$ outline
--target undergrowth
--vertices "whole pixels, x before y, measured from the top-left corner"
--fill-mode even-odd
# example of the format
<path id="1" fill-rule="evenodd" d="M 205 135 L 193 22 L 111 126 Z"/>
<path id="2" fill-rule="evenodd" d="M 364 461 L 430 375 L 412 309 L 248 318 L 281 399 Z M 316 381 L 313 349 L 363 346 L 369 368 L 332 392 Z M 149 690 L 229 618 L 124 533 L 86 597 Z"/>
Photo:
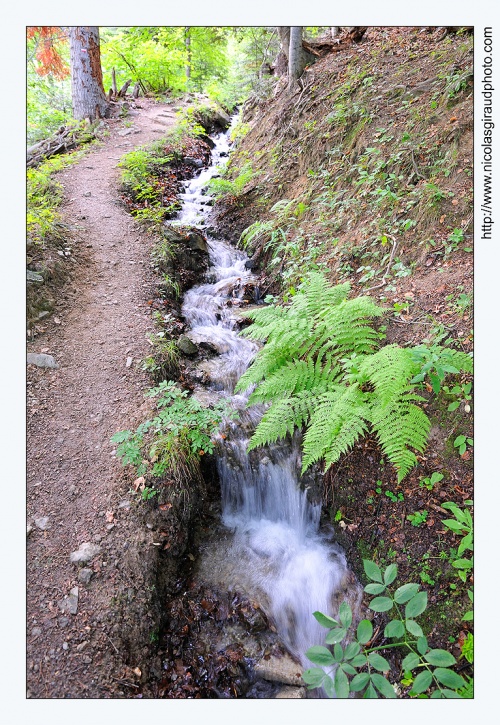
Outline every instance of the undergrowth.
<path id="1" fill-rule="evenodd" d="M 257 386 L 250 396 L 249 405 L 256 403 L 270 404 L 249 443 L 249 450 L 292 434 L 296 428 L 304 429 L 302 470 L 309 468 L 316 460 L 325 460 L 325 471 L 369 431 L 375 432 L 384 453 L 397 470 L 399 483 L 417 462 L 415 452 L 424 452 L 431 423 L 421 406 L 425 399 L 417 392 L 432 368 L 426 364 L 425 345 L 405 349 L 394 344 L 378 348 L 385 335 L 383 330 L 374 328 L 371 319 L 383 316 L 384 310 L 367 297 L 347 298 L 350 286 L 346 283 L 332 287 L 320 272 L 308 274 L 288 306 L 272 306 L 244 313 L 254 323 L 241 333 L 253 340 L 267 341 L 238 383 L 235 390 L 242 391 L 252 385 Z M 435 384 L 446 375 L 472 370 L 472 358 L 463 352 L 434 345 Z"/>

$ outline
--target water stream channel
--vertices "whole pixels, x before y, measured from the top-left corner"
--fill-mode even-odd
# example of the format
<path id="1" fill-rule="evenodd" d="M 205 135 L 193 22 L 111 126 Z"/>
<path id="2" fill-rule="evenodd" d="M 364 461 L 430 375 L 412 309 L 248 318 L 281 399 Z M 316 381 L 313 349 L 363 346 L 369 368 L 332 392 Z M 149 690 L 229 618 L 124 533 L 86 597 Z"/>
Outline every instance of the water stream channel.
<path id="1" fill-rule="evenodd" d="M 239 412 L 239 419 L 228 422 L 224 439 L 218 447 L 217 467 L 221 484 L 222 520 L 228 534 L 223 540 L 207 545 L 199 563 L 199 576 L 213 585 L 229 590 L 241 591 L 256 600 L 274 625 L 286 648 L 305 667 L 311 666 L 304 653 L 313 644 L 323 644 L 326 632 L 311 615 L 316 609 L 334 617 L 349 585 L 351 603 L 359 602 L 359 590 L 348 570 L 343 552 L 332 539 L 332 531 L 320 531 L 321 502 L 310 501 L 307 483 L 300 476 L 300 449 L 298 435 L 293 441 L 246 453 L 247 443 L 263 412 L 260 406 L 246 408 L 248 395 L 234 395 L 234 388 L 237 380 L 249 365 L 258 350 L 257 344 L 239 336 L 238 310 L 242 304 L 243 291 L 257 281 L 246 265 L 247 255 L 224 241 L 209 235 L 210 267 L 204 283 L 189 290 L 184 297 L 183 314 L 190 327 L 189 337 L 196 343 L 209 342 L 220 355 L 200 364 L 210 381 L 208 390 L 200 387 L 200 397 L 227 398 Z M 227 155 L 229 136 L 227 132 L 214 137 L 215 147 L 212 152 L 212 165 L 186 184 L 182 198 L 183 206 L 176 223 L 204 227 L 207 210 L 206 182 L 217 173 L 222 154 Z"/>

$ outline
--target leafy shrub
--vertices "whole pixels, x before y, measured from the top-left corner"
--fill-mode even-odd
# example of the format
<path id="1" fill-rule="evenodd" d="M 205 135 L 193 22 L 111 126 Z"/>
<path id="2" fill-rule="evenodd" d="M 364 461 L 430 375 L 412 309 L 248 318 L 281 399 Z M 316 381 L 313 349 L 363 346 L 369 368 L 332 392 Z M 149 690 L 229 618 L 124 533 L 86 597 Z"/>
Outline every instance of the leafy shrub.
<path id="1" fill-rule="evenodd" d="M 416 374 L 422 369 L 411 350 L 388 344 L 377 351 L 379 340 L 385 336 L 373 327 L 371 319 L 382 316 L 383 310 L 367 296 L 346 300 L 351 286 L 346 283 L 332 287 L 321 273 L 313 272 L 308 275 L 288 306 L 274 306 L 244 313 L 254 323 L 241 333 L 250 338 L 267 342 L 236 386 L 236 391 L 243 391 L 251 385 L 257 386 L 249 398 L 249 403 L 270 403 L 249 444 L 249 449 L 276 441 L 299 428 L 306 428 L 303 443 L 303 472 L 320 458 L 325 460 L 325 471 L 361 437 L 370 429 L 376 434 L 384 453 L 397 469 L 399 482 L 417 462 L 414 451 L 423 452 L 431 424 L 423 410 L 415 404 L 425 400 L 414 392 Z M 457 365 L 464 362 L 453 357 Z M 472 362 L 467 356 L 466 366 Z"/>
<path id="2" fill-rule="evenodd" d="M 124 465 L 130 464 L 135 467 L 138 475 L 143 475 L 148 471 L 149 463 L 153 464 L 151 470 L 153 476 L 160 477 L 170 472 L 177 480 L 185 469 L 196 467 L 200 456 L 214 451 L 213 439 L 224 417 L 228 417 L 227 405 L 224 400 L 217 403 L 211 408 L 204 407 L 196 398 L 188 396 L 188 392 L 179 389 L 173 381 L 162 381 L 156 388 L 152 388 L 146 393 L 147 397 L 156 398 L 157 416 L 141 424 L 135 432 L 128 430 L 118 432 L 111 438 L 112 442 L 117 443 L 117 455 L 121 458 Z"/>
<path id="3" fill-rule="evenodd" d="M 391 588 L 397 576 L 397 564 L 390 564 L 383 572 L 373 561 L 364 560 L 364 570 L 370 582 L 363 590 L 368 594 L 373 595 L 368 608 L 375 612 L 385 613 L 393 617 L 384 628 L 384 638 L 393 642 L 379 646 L 371 646 L 374 633 L 372 621 L 365 619 L 360 621 L 354 635 L 348 638 L 352 623 L 352 611 L 347 601 L 341 604 L 337 620 L 316 611 L 314 615 L 319 624 L 329 630 L 324 642 L 328 645 L 333 645 L 333 653 L 328 647 L 317 645 L 310 648 L 305 655 L 318 666 L 307 670 L 302 675 L 309 689 L 323 688 L 329 697 L 347 698 L 350 693 L 362 693 L 362 698 L 396 698 L 395 688 L 385 676 L 391 669 L 389 662 L 379 652 L 391 648 L 405 648 L 408 652 L 402 662 L 404 674 L 403 684 L 411 686 L 410 696 L 437 698 L 462 698 L 458 691 L 469 683 L 451 668 L 457 663 L 455 657 L 446 650 L 430 648 L 417 619 L 428 608 L 427 592 L 421 591 L 419 583 L 407 583 L 395 589 Z M 344 647 L 341 643 L 346 639 L 351 641 Z"/>

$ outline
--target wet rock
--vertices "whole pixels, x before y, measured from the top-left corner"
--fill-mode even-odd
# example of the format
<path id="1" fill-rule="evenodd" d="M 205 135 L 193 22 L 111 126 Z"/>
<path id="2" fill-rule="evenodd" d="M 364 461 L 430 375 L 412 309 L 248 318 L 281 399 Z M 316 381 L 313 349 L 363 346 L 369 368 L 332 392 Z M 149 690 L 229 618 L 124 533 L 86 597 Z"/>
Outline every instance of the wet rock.
<path id="1" fill-rule="evenodd" d="M 251 270 L 253 270 L 257 268 L 258 267 L 258 263 L 255 260 L 249 259 L 245 261 L 245 268 Z"/>
<path id="2" fill-rule="evenodd" d="M 302 667 L 287 655 L 280 657 L 272 655 L 267 660 L 263 659 L 258 662 L 255 667 L 255 674 L 269 681 L 300 687 L 304 684 L 302 678 Z"/>
<path id="3" fill-rule="evenodd" d="M 84 569 L 81 569 L 78 575 L 78 580 L 84 584 L 89 584 L 90 581 L 94 573 L 92 569 L 86 568 L 82 568 Z"/>
<path id="4" fill-rule="evenodd" d="M 227 114 L 221 110 L 213 111 L 212 119 L 213 123 L 217 125 L 224 130 L 225 130 L 229 127 L 231 120 Z"/>
<path id="5" fill-rule="evenodd" d="M 32 364 L 42 368 L 49 368 L 56 369 L 59 367 L 55 360 L 53 356 L 45 354 L 29 353 L 27 355 L 27 364 Z"/>
<path id="6" fill-rule="evenodd" d="M 43 531 L 45 531 L 48 527 L 49 529 L 49 517 L 40 517 L 35 519 L 35 524 L 37 528 Z"/>
<path id="7" fill-rule="evenodd" d="M 202 234 L 195 232 L 189 232 L 186 238 L 186 241 L 189 248 L 195 250 L 203 252 L 207 254 L 209 253 L 207 243 L 205 239 Z"/>
<path id="8" fill-rule="evenodd" d="M 198 169 L 203 167 L 203 165 L 204 165 L 202 160 L 187 156 L 183 159 L 184 163 L 185 163 L 193 167 Z"/>
<path id="9" fill-rule="evenodd" d="M 276 694 L 275 699 L 306 699 L 306 688 L 302 687 L 285 686 Z"/>
<path id="10" fill-rule="evenodd" d="M 87 562 L 91 560 L 100 553 L 101 549 L 99 545 L 87 542 L 81 544 L 78 550 L 71 553 L 70 556 L 70 561 L 73 563 L 78 563 Z"/>
<path id="11" fill-rule="evenodd" d="M 198 354 L 198 348 L 190 339 L 187 335 L 181 335 L 177 342 L 177 346 L 180 351 L 184 354 L 189 356 Z"/>

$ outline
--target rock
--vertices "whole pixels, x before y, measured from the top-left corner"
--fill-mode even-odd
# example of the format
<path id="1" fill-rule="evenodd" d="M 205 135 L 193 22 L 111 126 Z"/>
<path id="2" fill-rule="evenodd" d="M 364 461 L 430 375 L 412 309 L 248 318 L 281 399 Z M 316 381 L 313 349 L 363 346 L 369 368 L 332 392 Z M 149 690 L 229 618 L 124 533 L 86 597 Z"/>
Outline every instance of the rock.
<path id="1" fill-rule="evenodd" d="M 302 687 L 285 686 L 276 694 L 275 699 L 306 699 L 306 688 Z"/>
<path id="2" fill-rule="evenodd" d="M 224 130 L 228 128 L 231 122 L 230 118 L 225 112 L 221 110 L 216 110 L 213 114 L 212 118 L 213 122 L 219 126 Z"/>
<path id="3" fill-rule="evenodd" d="M 198 349 L 196 345 L 185 335 L 181 335 L 177 342 L 177 346 L 182 353 L 189 356 L 195 355 L 198 353 Z"/>
<path id="4" fill-rule="evenodd" d="M 245 261 L 245 268 L 248 269 L 253 270 L 257 268 L 258 267 L 258 263 L 255 260 L 249 259 Z"/>
<path id="5" fill-rule="evenodd" d="M 129 368 L 131 367 L 133 360 L 133 358 L 129 356 L 126 360 L 126 367 Z"/>
<path id="6" fill-rule="evenodd" d="M 198 138 L 206 143 L 209 147 L 211 149 L 215 148 L 215 143 L 211 138 L 211 137 L 206 134 L 199 134 Z"/>
<path id="7" fill-rule="evenodd" d="M 117 509 L 129 509 L 131 505 L 131 502 L 128 500 L 122 500 L 118 505 Z"/>
<path id="8" fill-rule="evenodd" d="M 66 651 L 68 650 L 69 646 L 67 642 L 63 642 L 62 649 Z"/>
<path id="9" fill-rule="evenodd" d="M 49 517 L 40 517 L 35 519 L 34 523 L 35 523 L 36 527 L 43 531 L 45 531 L 49 526 Z"/>
<path id="10" fill-rule="evenodd" d="M 34 528 L 30 525 L 27 525 L 27 531 L 26 533 L 27 537 L 30 535 L 33 529 Z"/>
<path id="11" fill-rule="evenodd" d="M 49 368 L 56 369 L 59 367 L 54 359 L 51 355 L 43 354 L 31 353 L 27 353 L 27 364 L 33 364 L 39 367 L 44 368 Z"/>
<path id="12" fill-rule="evenodd" d="M 42 632 L 41 628 L 39 627 L 34 627 L 32 630 L 31 635 L 34 637 L 38 637 Z"/>
<path id="13" fill-rule="evenodd" d="M 208 246 L 206 241 L 202 234 L 195 232 L 189 232 L 186 238 L 187 245 L 191 249 L 196 250 L 209 254 Z"/>
<path id="14" fill-rule="evenodd" d="M 63 612 L 68 613 L 75 615 L 77 614 L 78 606 L 78 599 L 79 591 L 78 587 L 75 587 L 70 590 L 70 594 L 61 600 L 59 600 L 58 605 Z"/>
<path id="15" fill-rule="evenodd" d="M 78 580 L 84 584 L 89 584 L 90 581 L 94 573 L 92 569 L 86 568 L 82 568 L 84 569 L 81 569 L 78 575 Z"/>
<path id="16" fill-rule="evenodd" d="M 202 160 L 187 156 L 183 159 L 184 163 L 185 163 L 196 168 L 202 168 L 204 164 Z"/>
<path id="17" fill-rule="evenodd" d="M 87 562 L 93 559 L 96 555 L 100 553 L 101 549 L 99 545 L 87 542 L 81 544 L 78 550 L 71 553 L 70 556 L 70 561 L 73 563 Z"/>
<path id="18" fill-rule="evenodd" d="M 269 681 L 300 687 L 304 684 L 302 678 L 302 667 L 298 664 L 289 656 L 286 655 L 282 657 L 272 656 L 267 660 L 263 659 L 258 662 L 255 667 L 255 674 Z"/>
<path id="19" fill-rule="evenodd" d="M 26 273 L 27 281 L 30 282 L 43 282 L 44 280 L 43 276 L 41 274 L 34 272 L 30 270 L 27 270 Z"/>

